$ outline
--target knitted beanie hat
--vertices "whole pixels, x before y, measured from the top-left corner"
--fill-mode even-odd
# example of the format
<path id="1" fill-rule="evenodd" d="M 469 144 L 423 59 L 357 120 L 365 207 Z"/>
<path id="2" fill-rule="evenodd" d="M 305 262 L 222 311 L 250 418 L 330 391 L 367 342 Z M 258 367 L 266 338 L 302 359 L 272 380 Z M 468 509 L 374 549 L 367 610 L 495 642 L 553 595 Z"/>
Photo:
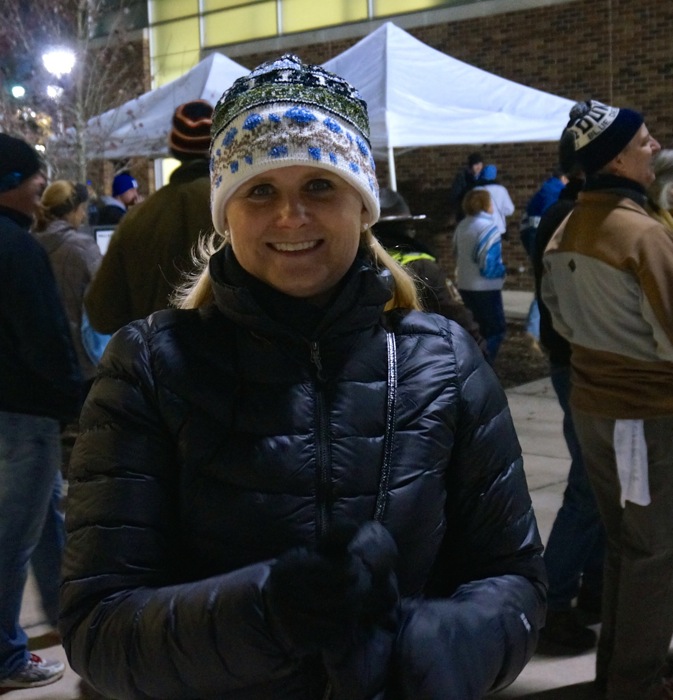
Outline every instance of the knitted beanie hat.
<path id="1" fill-rule="evenodd" d="M 37 151 L 24 140 L 0 133 L 0 192 L 8 191 L 17 187 L 25 180 L 31 177 L 41 170 L 43 164 Z"/>
<path id="2" fill-rule="evenodd" d="M 576 173 L 579 168 L 584 169 L 578 162 L 575 147 L 575 138 L 572 132 L 565 128 L 560 138 L 558 147 L 559 163 L 560 168 L 564 174 Z"/>
<path id="3" fill-rule="evenodd" d="M 482 181 L 487 182 L 491 182 L 496 180 L 497 176 L 497 168 L 494 164 L 490 164 L 483 167 L 479 177 L 478 183 Z"/>
<path id="4" fill-rule="evenodd" d="M 366 104 L 357 90 L 346 81 L 319 66 L 304 64 L 297 56 L 286 54 L 277 60 L 260 65 L 248 75 L 237 79 L 218 101 L 213 118 L 213 138 L 211 146 L 211 205 L 214 227 L 220 233 L 224 232 L 225 205 L 237 188 L 246 181 L 263 172 L 292 165 L 303 165 L 327 169 L 340 176 L 359 192 L 373 224 L 379 217 L 378 185 L 369 140 L 369 124 Z"/>
<path id="5" fill-rule="evenodd" d="M 204 158 L 208 158 L 209 153 L 213 108 L 209 102 L 199 99 L 182 104 L 176 108 L 172 121 L 172 128 L 169 134 L 168 145 L 172 156 L 179 160 L 186 160 Z"/>
<path id="6" fill-rule="evenodd" d="M 138 182 L 128 173 L 121 173 L 113 178 L 112 194 L 114 198 L 121 195 L 125 192 L 131 189 L 138 189 Z"/>
<path id="7" fill-rule="evenodd" d="M 587 174 L 595 173 L 605 166 L 622 151 L 635 135 L 644 122 L 643 115 L 629 109 L 621 109 L 603 104 L 594 100 L 576 103 L 570 111 L 570 120 L 566 128 L 574 136 L 576 157 Z"/>
<path id="8" fill-rule="evenodd" d="M 483 156 L 478 152 L 474 152 L 469 154 L 467 160 L 468 166 L 472 167 L 473 166 L 480 163 L 483 163 Z"/>

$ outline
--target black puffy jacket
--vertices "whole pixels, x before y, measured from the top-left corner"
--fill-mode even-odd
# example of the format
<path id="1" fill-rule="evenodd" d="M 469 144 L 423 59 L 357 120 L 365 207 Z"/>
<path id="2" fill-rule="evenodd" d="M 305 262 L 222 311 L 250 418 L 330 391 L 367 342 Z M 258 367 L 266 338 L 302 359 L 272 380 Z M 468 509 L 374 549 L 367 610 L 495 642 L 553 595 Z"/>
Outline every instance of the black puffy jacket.
<path id="1" fill-rule="evenodd" d="M 311 699 L 324 697 L 315 662 L 290 658 L 275 638 L 266 618 L 262 590 L 275 557 L 296 544 L 313 544 L 334 517 L 347 516 L 361 523 L 374 518 L 379 492 L 386 502 L 379 519 L 395 538 L 399 551 L 400 617 L 387 689 L 375 689 L 362 697 L 472 700 L 513 680 L 531 656 L 544 615 L 544 580 L 540 541 L 525 480 L 519 446 L 502 389 L 471 338 L 458 325 L 439 316 L 417 312 L 381 312 L 389 294 L 386 276 L 357 261 L 341 294 L 325 313 L 312 341 L 266 316 L 248 292 L 220 280 L 216 255 L 210 270 L 215 277 L 216 305 L 201 310 L 160 312 L 124 328 L 112 338 L 85 406 L 70 472 L 61 626 L 71 666 L 109 698 Z M 397 386 L 391 471 L 382 477 L 388 372 L 386 332 L 393 329 L 397 356 Z"/>

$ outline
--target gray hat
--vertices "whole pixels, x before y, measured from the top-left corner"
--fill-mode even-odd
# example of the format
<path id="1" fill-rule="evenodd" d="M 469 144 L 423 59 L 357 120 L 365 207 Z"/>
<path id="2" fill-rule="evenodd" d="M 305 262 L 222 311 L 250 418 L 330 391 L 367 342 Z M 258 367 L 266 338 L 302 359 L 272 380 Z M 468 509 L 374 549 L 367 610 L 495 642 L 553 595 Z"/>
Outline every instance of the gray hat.
<path id="1" fill-rule="evenodd" d="M 426 215 L 412 215 L 408 204 L 398 192 L 388 188 L 381 188 L 379 192 L 379 196 L 381 211 L 379 222 L 394 221 L 400 221 L 423 220 L 427 218 Z"/>

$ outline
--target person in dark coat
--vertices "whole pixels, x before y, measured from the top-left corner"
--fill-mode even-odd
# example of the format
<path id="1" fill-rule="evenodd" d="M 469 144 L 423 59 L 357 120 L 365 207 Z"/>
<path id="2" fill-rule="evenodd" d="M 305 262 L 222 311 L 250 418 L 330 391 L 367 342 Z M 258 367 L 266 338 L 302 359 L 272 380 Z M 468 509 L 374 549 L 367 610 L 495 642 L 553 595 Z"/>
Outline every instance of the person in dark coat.
<path id="1" fill-rule="evenodd" d="M 112 190 L 112 196 L 105 195 L 101 196 L 97 210 L 94 216 L 97 225 L 117 226 L 130 209 L 141 201 L 138 189 L 138 181 L 129 173 L 125 171 L 113 177 Z"/>
<path id="2" fill-rule="evenodd" d="M 82 414 L 82 432 L 75 449 L 67 519 L 68 539 L 60 626 L 71 667 L 108 698 L 357 699 L 393 697 L 475 700 L 512 682 L 532 655 L 546 607 L 541 544 L 523 470 L 521 452 L 502 387 L 471 337 L 456 322 L 421 311 L 413 279 L 389 256 L 370 231 L 380 212 L 365 103 L 354 88 L 336 75 L 287 54 L 234 82 L 214 110 L 211 171 L 213 224 L 217 233 L 201 274 L 182 296 L 181 308 L 161 311 L 125 327 L 113 336 Z"/>
<path id="3" fill-rule="evenodd" d="M 180 166 L 172 172 L 168 183 L 130 211 L 115 230 L 104 258 L 86 294 L 85 303 L 91 325 L 101 333 L 113 333 L 125 324 L 170 306 L 171 297 L 185 276 L 194 271 L 193 253 L 200 236 L 212 234 L 209 200 L 210 188 L 208 154 L 213 106 L 203 100 L 196 100 L 181 105 L 175 110 L 168 142 L 171 155 L 180 161 Z"/>
<path id="4" fill-rule="evenodd" d="M 463 304 L 458 291 L 446 273 L 439 264 L 435 255 L 428 247 L 417 239 L 414 222 L 424 220 L 426 215 L 412 215 L 408 205 L 402 196 L 396 191 L 386 188 L 381 188 L 379 193 L 380 197 L 381 215 L 372 229 L 375 236 L 393 258 L 415 277 L 422 306 L 425 310 L 442 315 L 457 322 L 469 332 L 478 344 L 482 352 L 486 352 L 486 342 L 479 330 L 479 326 L 469 309 Z"/>
<path id="5" fill-rule="evenodd" d="M 66 668 L 61 661 L 44 659 L 29 652 L 27 636 L 19 621 L 24 587 L 31 558 L 39 582 L 50 588 L 50 599 L 42 598 L 49 622 L 56 624 L 58 602 L 54 584 L 58 578 L 64 537 L 62 519 L 55 513 L 60 497 L 60 423 L 76 417 L 81 401 L 82 381 L 67 321 L 47 253 L 29 231 L 46 183 L 41 161 L 35 149 L 24 141 L 5 134 L 0 134 L 0 694 L 10 690 L 43 686 L 58 680 Z"/>
<path id="6" fill-rule="evenodd" d="M 449 194 L 449 206 L 452 223 L 457 224 L 464 218 L 465 214 L 462 207 L 462 203 L 465 195 L 470 189 L 476 185 L 484 166 L 484 159 L 480 152 L 474 152 L 468 155 L 466 164 L 457 171 L 452 182 Z"/>

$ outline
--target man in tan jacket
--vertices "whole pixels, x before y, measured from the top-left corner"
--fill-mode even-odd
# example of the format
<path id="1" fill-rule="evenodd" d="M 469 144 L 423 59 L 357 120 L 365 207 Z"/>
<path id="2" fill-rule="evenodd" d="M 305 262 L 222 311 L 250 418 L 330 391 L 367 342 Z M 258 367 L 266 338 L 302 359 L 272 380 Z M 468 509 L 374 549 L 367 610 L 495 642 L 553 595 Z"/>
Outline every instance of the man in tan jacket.
<path id="1" fill-rule="evenodd" d="M 606 529 L 608 541 L 602 612 L 602 626 L 597 655 L 597 686 L 606 689 L 609 700 L 650 700 L 673 697 L 673 680 L 665 677 L 666 657 L 673 633 L 673 354 L 673 236 L 646 213 L 646 189 L 654 178 L 652 159 L 661 147 L 648 131 L 641 114 L 592 101 L 574 106 L 567 129 L 574 135 L 576 157 L 587 173 L 587 181 L 574 209 L 554 235 L 545 252 L 542 297 L 551 311 L 554 326 L 571 344 L 573 418 L 587 469 Z"/>

